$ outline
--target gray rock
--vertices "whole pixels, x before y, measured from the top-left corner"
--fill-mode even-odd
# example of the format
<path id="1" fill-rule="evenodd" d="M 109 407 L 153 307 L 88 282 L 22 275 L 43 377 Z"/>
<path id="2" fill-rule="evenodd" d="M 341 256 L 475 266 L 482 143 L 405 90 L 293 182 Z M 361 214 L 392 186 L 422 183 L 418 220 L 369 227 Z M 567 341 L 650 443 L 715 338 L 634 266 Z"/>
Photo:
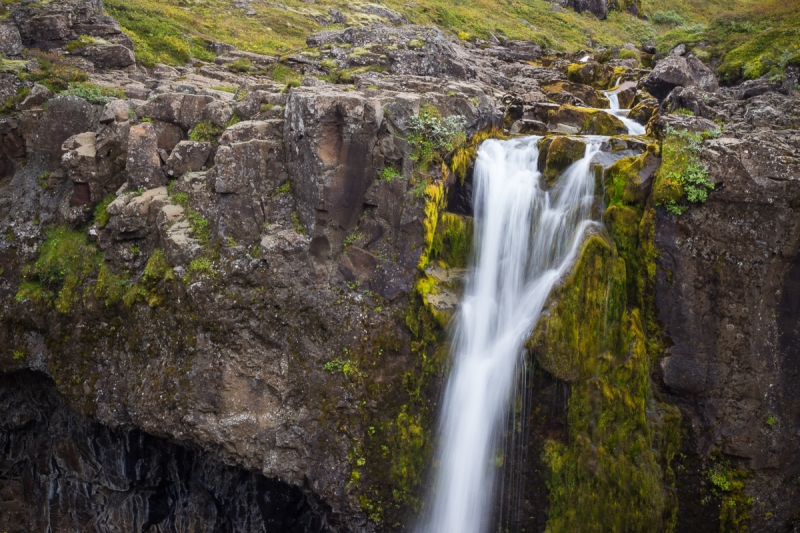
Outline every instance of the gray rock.
<path id="1" fill-rule="evenodd" d="M 217 193 L 247 194 L 266 187 L 269 191 L 287 179 L 280 145 L 275 142 L 254 139 L 246 142 L 234 143 L 228 146 L 221 146 L 215 157 L 215 165 L 209 174 L 211 180 Z"/>
<path id="2" fill-rule="evenodd" d="M 109 102 L 105 107 L 100 117 L 100 123 L 106 124 L 112 122 L 123 122 L 129 119 L 131 108 L 130 104 L 127 100 L 116 99 Z"/>
<path id="3" fill-rule="evenodd" d="M 9 98 L 16 96 L 19 80 L 14 74 L 4 73 L 0 73 L 0 102 L 4 102 Z"/>
<path id="4" fill-rule="evenodd" d="M 0 26 L 0 54 L 4 54 L 6 56 L 16 56 L 20 54 L 22 50 L 22 40 L 18 29 L 16 25 L 12 23 L 2 23 Z"/>
<path id="5" fill-rule="evenodd" d="M 158 153 L 157 136 L 151 123 L 141 123 L 130 128 L 127 162 L 126 168 L 127 172 L 127 182 L 132 189 L 152 189 L 166 184 L 166 179 L 162 171 L 160 159 Z"/>
<path id="6" fill-rule="evenodd" d="M 102 108 L 93 105 L 81 98 L 74 96 L 60 96 L 50 100 L 46 109 L 40 116 L 26 115 L 23 120 L 26 124 L 26 141 L 29 159 L 42 158 L 46 169 L 55 170 L 60 165 L 63 153 L 62 144 L 71 136 L 96 129 Z"/>
<path id="7" fill-rule="evenodd" d="M 172 151 L 177 144 L 185 137 L 183 130 L 179 126 L 157 120 L 153 120 L 151 124 L 157 138 L 157 145 L 160 150 Z"/>
<path id="8" fill-rule="evenodd" d="M 211 123 L 216 126 L 224 128 L 228 125 L 233 115 L 233 107 L 231 103 L 219 100 L 215 100 L 206 105 L 203 110 L 202 117 L 202 121 Z"/>
<path id="9" fill-rule="evenodd" d="M 201 170 L 205 165 L 212 148 L 210 143 L 190 141 L 181 141 L 172 151 L 166 163 L 167 176 L 176 177 L 182 176 L 185 172 Z"/>
<path id="10" fill-rule="evenodd" d="M 698 59 L 694 57 L 685 57 L 677 55 L 670 55 L 657 63 L 655 67 L 649 75 L 641 81 L 649 93 L 656 97 L 659 101 L 663 101 L 671 91 L 677 87 L 696 87 L 706 91 L 712 92 L 718 89 L 718 82 L 713 72 Z"/>
<path id="11" fill-rule="evenodd" d="M 213 101 L 213 97 L 201 95 L 190 95 L 179 93 L 167 93 L 159 95 L 154 99 L 141 106 L 137 110 L 138 116 L 147 117 L 180 126 L 184 131 L 188 131 L 201 121 L 203 110 L 207 104 Z"/>
<path id="12" fill-rule="evenodd" d="M 124 68 L 136 63 L 134 52 L 130 49 L 120 44 L 94 44 L 87 46 L 79 47 L 74 52 L 75 55 L 83 57 L 92 63 L 96 67 L 100 69 L 107 69 Z"/>
<path id="13" fill-rule="evenodd" d="M 46 102 L 55 96 L 52 91 L 46 87 L 37 83 L 34 86 L 24 100 L 22 101 L 21 106 L 24 109 L 30 109 L 36 107 L 41 107 Z"/>
<path id="14" fill-rule="evenodd" d="M 365 195 L 376 174 L 373 152 L 377 143 L 377 133 L 383 121 L 383 110 L 380 101 L 333 88 L 299 88 L 292 91 L 287 106 L 285 132 L 289 169 L 293 179 L 298 212 L 305 229 L 312 237 L 312 250 L 322 256 L 338 252 L 346 235 L 353 229 L 363 208 Z"/>
<path id="15" fill-rule="evenodd" d="M 571 8 L 580 13 L 581 12 L 587 11 L 593 14 L 602 21 L 607 17 L 608 7 L 608 3 L 604 0 L 567 0 L 566 5 Z"/>

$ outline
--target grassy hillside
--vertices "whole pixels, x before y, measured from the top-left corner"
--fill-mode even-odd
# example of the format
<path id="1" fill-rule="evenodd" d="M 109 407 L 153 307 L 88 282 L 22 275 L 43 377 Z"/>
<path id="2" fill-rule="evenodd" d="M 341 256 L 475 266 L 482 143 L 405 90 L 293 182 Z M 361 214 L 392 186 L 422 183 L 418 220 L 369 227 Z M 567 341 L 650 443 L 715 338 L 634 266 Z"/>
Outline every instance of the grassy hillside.
<path id="1" fill-rule="evenodd" d="M 313 3 L 297 0 L 273 2 L 238 0 L 239 5 L 248 5 L 256 14 L 250 15 L 232 0 L 104 0 L 106 7 L 135 41 L 138 60 L 147 65 L 156 63 L 183 64 L 192 56 L 209 61 L 215 55 L 207 49 L 208 41 L 225 41 L 245 50 L 269 54 L 283 54 L 304 48 L 307 34 L 320 30 L 342 28 L 345 24 L 322 25 L 332 9 L 338 9 L 347 17 L 347 25 L 368 23 L 376 17 L 362 10 L 378 4 L 390 7 L 417 24 L 434 24 L 463 39 L 486 38 L 493 34 L 514 39 L 532 40 L 554 50 L 581 50 L 597 44 L 604 46 L 654 41 L 662 53 L 679 43 L 687 43 L 698 57 L 715 66 L 723 79 L 732 82 L 742 78 L 755 78 L 767 74 L 779 78 L 788 63 L 800 63 L 800 0 L 643 0 L 642 19 L 626 13 L 611 12 L 607 20 L 601 22 L 589 13 L 579 14 L 570 10 L 554 11 L 553 4 L 545 0 L 416 0 L 383 0 L 381 4 L 342 0 L 317 0 Z M 0 0 L 0 18 L 4 9 L 21 0 Z"/>

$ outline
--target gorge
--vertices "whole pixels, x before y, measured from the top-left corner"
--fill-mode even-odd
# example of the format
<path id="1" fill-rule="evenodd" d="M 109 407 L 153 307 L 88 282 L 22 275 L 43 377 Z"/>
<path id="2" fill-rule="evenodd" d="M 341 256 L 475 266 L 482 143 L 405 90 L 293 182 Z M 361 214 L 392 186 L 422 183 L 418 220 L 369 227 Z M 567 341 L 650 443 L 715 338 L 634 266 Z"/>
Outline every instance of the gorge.
<path id="1" fill-rule="evenodd" d="M 791 532 L 800 527 L 800 384 L 800 56 L 798 7 L 775 1 L 593 2 L 305 1 L 4 0 L 0 13 L 0 532 L 56 531 L 247 532 Z"/>

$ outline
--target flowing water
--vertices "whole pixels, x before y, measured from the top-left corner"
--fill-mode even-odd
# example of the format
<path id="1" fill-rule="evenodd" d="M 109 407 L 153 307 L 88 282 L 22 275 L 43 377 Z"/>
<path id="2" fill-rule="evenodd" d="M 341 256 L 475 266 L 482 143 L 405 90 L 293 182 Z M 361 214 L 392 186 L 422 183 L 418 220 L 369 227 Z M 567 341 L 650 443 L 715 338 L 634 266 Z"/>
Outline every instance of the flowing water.
<path id="1" fill-rule="evenodd" d="M 539 136 L 506 141 L 488 140 L 481 146 L 475 168 L 475 255 L 466 282 L 464 296 L 456 318 L 452 348 L 453 361 L 441 413 L 437 474 L 427 512 L 417 530 L 426 533 L 483 533 L 490 527 L 496 466 L 494 461 L 515 384 L 518 366 L 523 357 L 524 343 L 530 334 L 553 286 L 575 260 L 586 227 L 597 223 L 591 220 L 595 179 L 589 167 L 591 159 L 600 147 L 601 139 L 588 137 L 585 156 L 566 170 L 552 189 L 546 186 L 537 168 Z"/>
<path id="2" fill-rule="evenodd" d="M 615 91 L 604 92 L 610 103 L 610 108 L 608 112 L 614 115 L 622 121 L 628 129 L 629 134 L 634 135 L 646 135 L 646 128 L 632 119 L 628 118 L 630 111 L 629 109 L 621 109 L 617 92 Z"/>

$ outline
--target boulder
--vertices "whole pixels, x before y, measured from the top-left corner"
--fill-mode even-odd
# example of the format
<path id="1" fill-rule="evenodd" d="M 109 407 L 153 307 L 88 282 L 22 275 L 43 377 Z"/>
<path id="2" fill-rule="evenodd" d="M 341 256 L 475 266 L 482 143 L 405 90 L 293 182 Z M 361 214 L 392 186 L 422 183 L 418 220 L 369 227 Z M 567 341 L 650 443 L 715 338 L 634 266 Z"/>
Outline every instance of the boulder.
<path id="1" fill-rule="evenodd" d="M 587 11 L 591 13 L 601 20 L 605 20 L 608 12 L 608 4 L 606 0 L 566 0 L 566 6 L 571 8 L 580 13 Z"/>
<path id="2" fill-rule="evenodd" d="M 244 142 L 256 139 L 268 140 L 266 139 L 282 140 L 284 120 L 273 119 L 265 121 L 242 121 L 226 129 L 220 137 L 218 142 L 221 146 Z"/>
<path id="3" fill-rule="evenodd" d="M 280 143 L 272 141 L 254 139 L 246 142 L 242 142 L 220 147 L 215 157 L 215 165 L 209 175 L 216 192 L 224 194 L 248 194 L 264 188 L 271 190 L 287 179 Z"/>
<path id="4" fill-rule="evenodd" d="M 579 84 L 566 81 L 558 81 L 542 85 L 542 88 L 549 97 L 552 93 L 565 93 L 572 94 L 589 107 L 596 108 L 609 108 L 609 102 L 607 97 L 592 87 L 583 84 Z"/>
<path id="5" fill-rule="evenodd" d="M 130 49 L 120 44 L 93 44 L 91 45 L 78 47 L 73 53 L 88 60 L 96 67 L 100 69 L 117 69 L 127 67 L 136 63 L 134 52 Z"/>
<path id="6" fill-rule="evenodd" d="M 133 189 L 151 189 L 166 184 L 166 178 L 161 168 L 161 163 L 158 153 L 157 137 L 151 123 L 141 123 L 130 128 L 126 170 L 128 185 Z"/>
<path id="7" fill-rule="evenodd" d="M 718 90 L 718 82 L 714 72 L 707 67 L 696 57 L 686 57 L 678 55 L 671 55 L 658 62 L 650 74 L 641 81 L 643 85 L 649 93 L 662 102 L 675 87 L 695 87 L 711 92 Z"/>
<path id="8" fill-rule="evenodd" d="M 546 152 L 545 165 L 543 171 L 547 184 L 552 186 L 563 171 L 575 162 L 583 158 L 586 151 L 586 144 L 581 139 L 564 136 L 559 136 L 554 138 L 551 142 L 545 142 L 541 145 L 546 147 Z"/>
<path id="9" fill-rule="evenodd" d="M 185 137 L 184 133 L 180 126 L 164 122 L 157 120 L 153 120 L 151 123 L 157 139 L 157 145 L 159 150 L 164 150 L 168 152 L 172 151 L 177 144 Z"/>
<path id="10" fill-rule="evenodd" d="M 563 131 L 567 133 L 598 135 L 605 135 L 609 136 L 626 134 L 628 130 L 624 123 L 615 116 L 604 111 L 591 109 L 581 108 L 566 105 L 558 108 L 558 111 L 549 111 L 547 121 L 549 129 L 555 131 Z M 565 130 L 562 126 L 569 128 Z"/>
<path id="11" fill-rule="evenodd" d="M 249 120 L 256 116 L 264 105 L 280 105 L 284 100 L 283 95 L 272 93 L 265 91 L 257 90 L 248 93 L 245 97 L 235 105 L 234 109 L 236 114 L 244 120 Z"/>
<path id="12" fill-rule="evenodd" d="M 109 218 L 106 228 L 113 234 L 115 240 L 125 240 L 133 238 L 142 238 L 157 226 L 157 217 L 163 206 L 169 204 L 169 200 L 166 187 L 158 187 L 146 191 L 142 194 L 132 193 L 126 193 L 119 196 L 110 203 L 106 208 Z"/>
<path id="13" fill-rule="evenodd" d="M 18 56 L 22 51 L 22 40 L 18 29 L 16 25 L 11 23 L 0 23 L 0 54 L 7 56 Z"/>
<path id="14" fill-rule="evenodd" d="M 180 93 L 165 93 L 158 96 L 137 109 L 137 114 L 142 117 L 147 117 L 180 126 L 184 131 L 188 131 L 202 120 L 203 110 L 207 104 L 213 101 L 213 97 L 202 95 L 192 95 Z"/>
<path id="15" fill-rule="evenodd" d="M 547 125 L 544 123 L 536 120 L 528 119 L 521 119 L 514 122 L 509 132 L 513 135 L 539 135 L 547 133 Z"/>
<path id="16" fill-rule="evenodd" d="M 784 92 L 782 84 L 778 83 L 774 83 L 764 78 L 756 80 L 750 80 L 746 81 L 739 86 L 735 96 L 736 100 L 746 100 L 770 92 Z"/>
<path id="17" fill-rule="evenodd" d="M 100 123 L 105 124 L 113 122 L 123 122 L 128 120 L 131 109 L 130 103 L 127 100 L 115 99 L 107 103 L 100 117 Z"/>
<path id="18" fill-rule="evenodd" d="M 181 141 L 172 151 L 166 163 L 166 171 L 168 176 L 173 177 L 178 177 L 193 170 L 201 170 L 205 165 L 212 148 L 211 143 L 190 141 Z"/>
<path id="19" fill-rule="evenodd" d="M 109 157 L 100 157 L 97 152 L 97 135 L 93 132 L 86 132 L 71 137 L 64 142 L 62 148 L 65 153 L 62 158 L 62 164 L 67 170 L 69 178 L 75 185 L 71 203 L 73 207 L 86 204 L 95 205 L 105 197 L 118 189 L 125 180 L 120 173 L 121 169 L 114 159 Z M 88 195 L 84 193 L 86 189 L 80 185 L 88 186 Z"/>
<path id="20" fill-rule="evenodd" d="M 6 73 L 0 73 L 0 102 L 4 102 L 8 99 L 14 97 L 17 93 L 17 89 L 19 82 L 18 78 L 14 74 Z"/>
<path id="21" fill-rule="evenodd" d="M 207 122 L 217 127 L 224 128 L 229 124 L 233 115 L 234 109 L 232 103 L 219 100 L 214 100 L 205 106 L 201 118 L 201 122 Z"/>
<path id="22" fill-rule="evenodd" d="M 55 96 L 52 91 L 46 87 L 37 83 L 30 91 L 24 100 L 22 101 L 21 106 L 24 109 L 30 109 L 41 106 Z"/>

